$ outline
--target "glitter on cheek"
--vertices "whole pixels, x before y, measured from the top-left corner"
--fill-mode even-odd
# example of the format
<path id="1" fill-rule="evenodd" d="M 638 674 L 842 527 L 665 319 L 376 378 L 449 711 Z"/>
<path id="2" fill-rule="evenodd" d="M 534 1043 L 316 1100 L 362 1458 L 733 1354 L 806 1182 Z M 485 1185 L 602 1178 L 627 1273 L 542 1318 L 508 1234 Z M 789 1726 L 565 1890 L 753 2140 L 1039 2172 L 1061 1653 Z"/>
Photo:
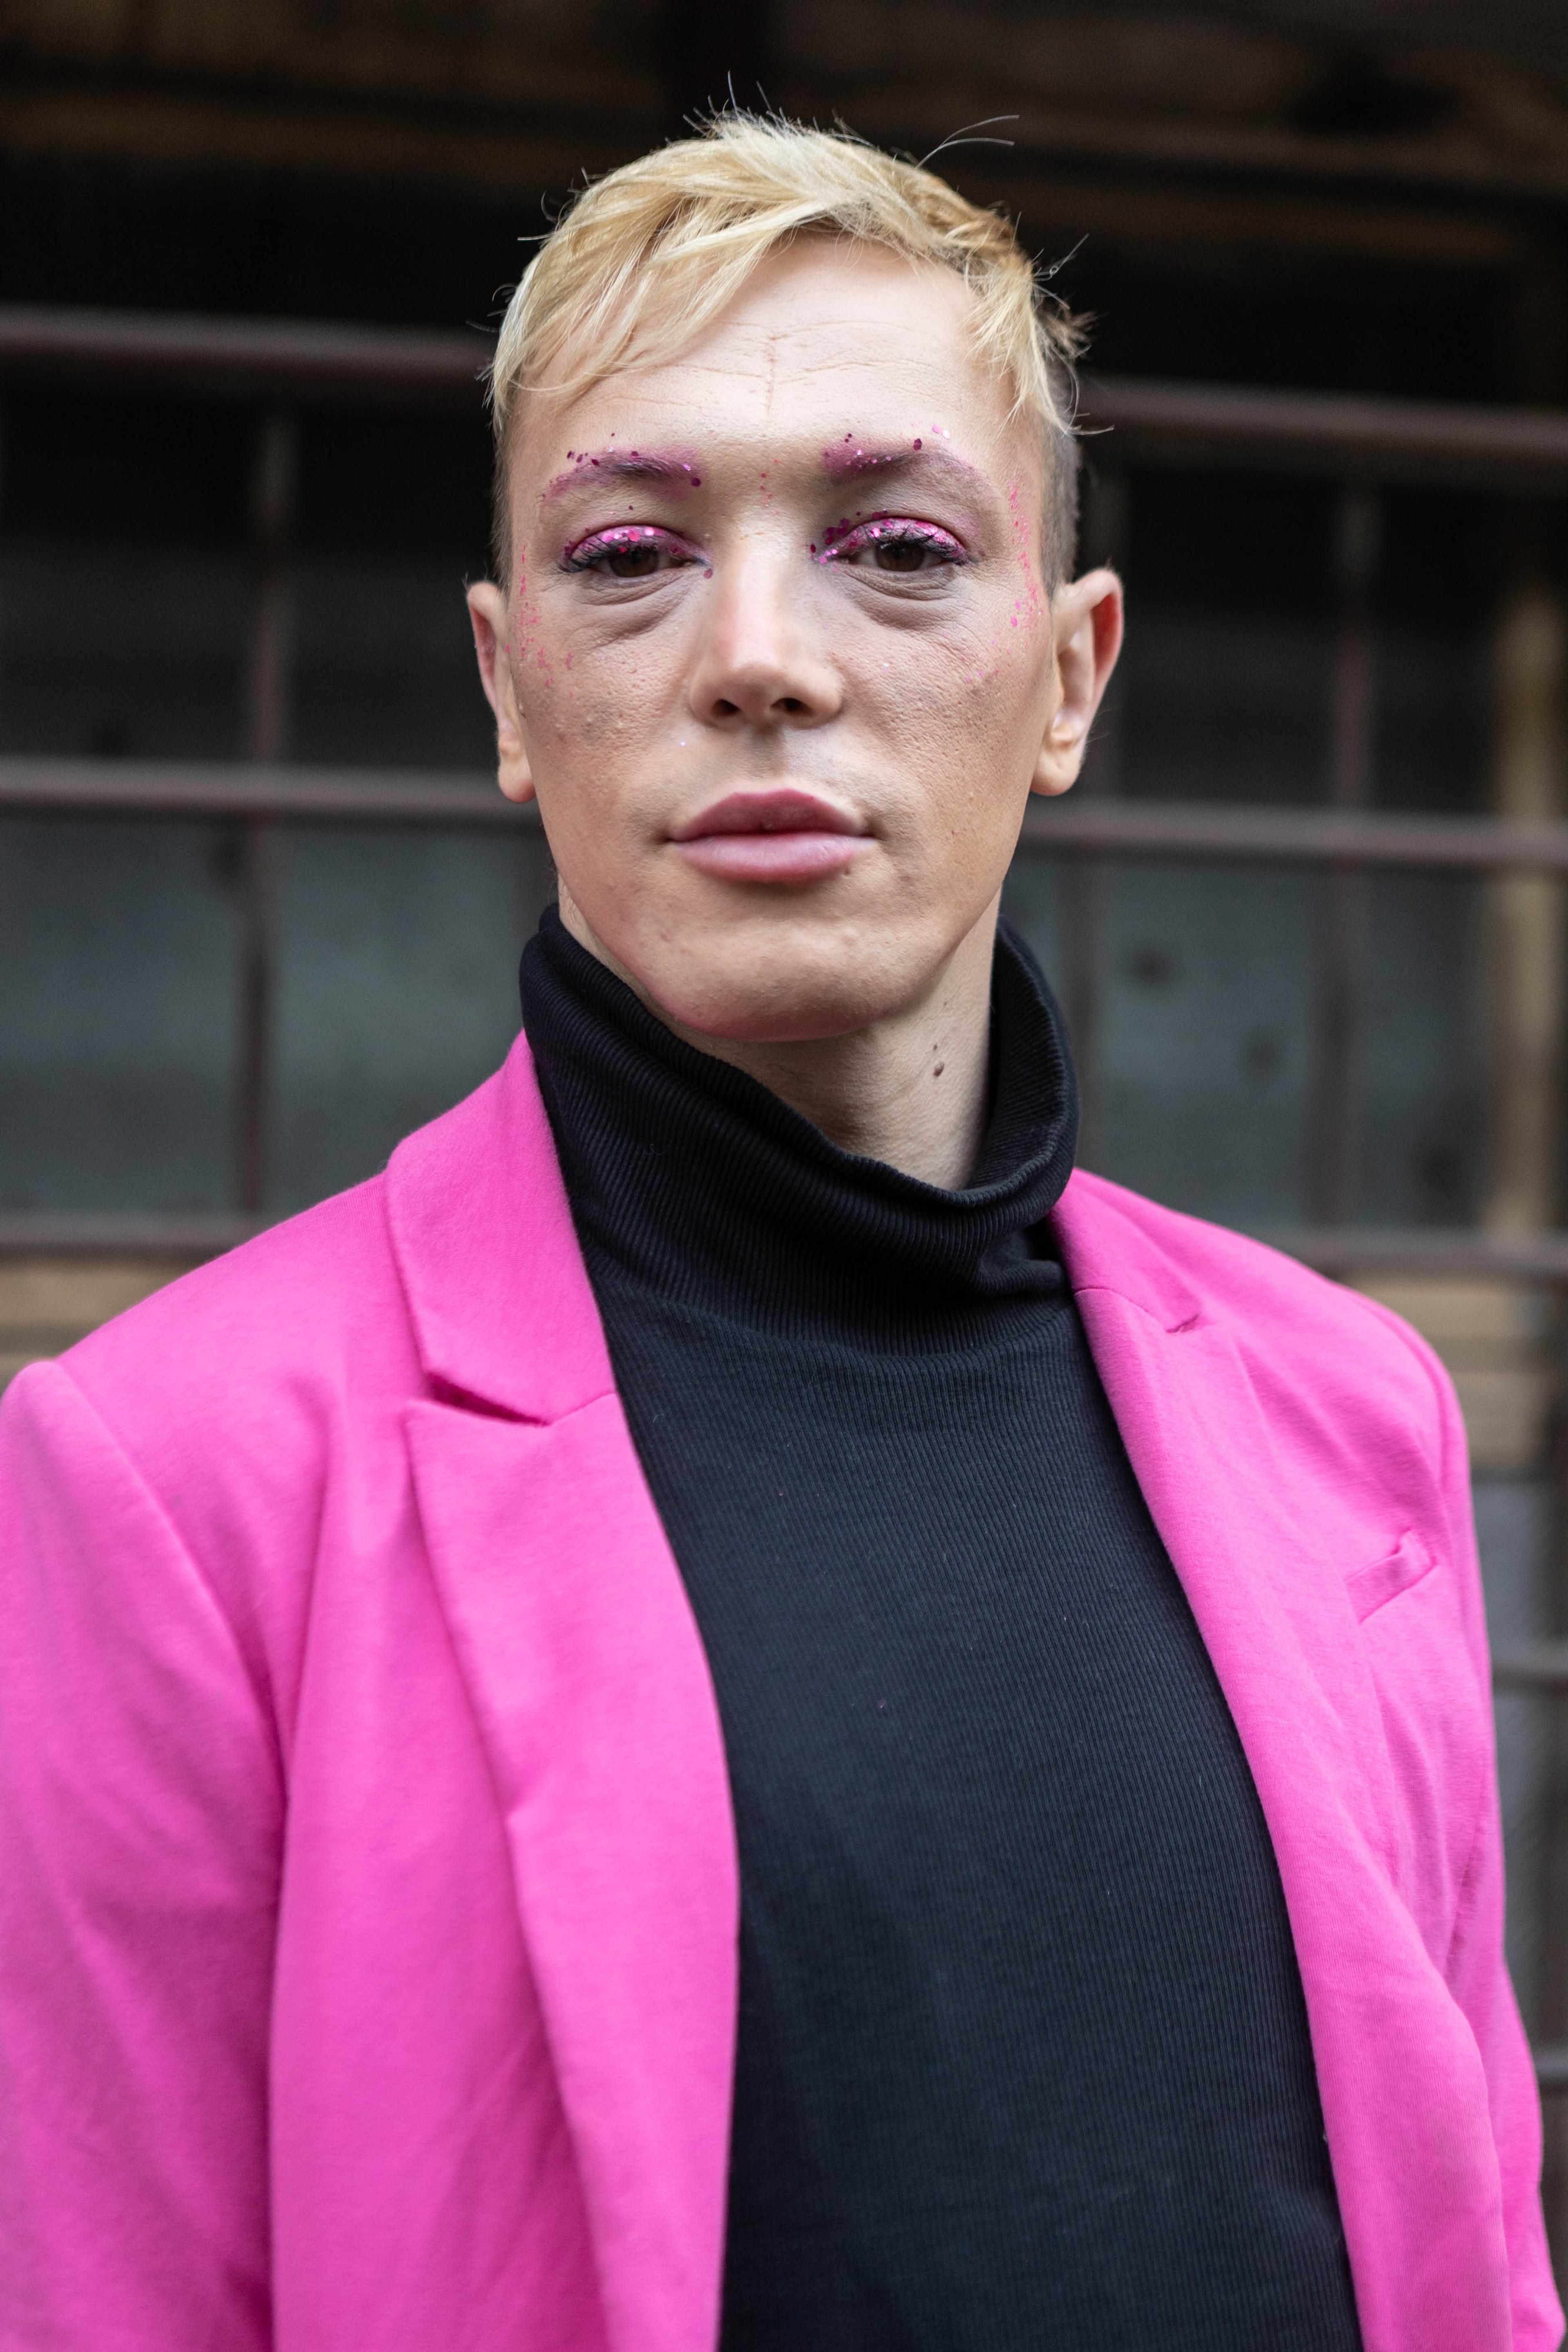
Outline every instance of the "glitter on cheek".
<path id="1" fill-rule="evenodd" d="M 546 684 L 553 683 L 554 676 L 553 665 L 540 640 L 539 615 L 537 607 L 525 598 L 519 604 L 517 629 L 515 667 L 520 679 L 530 666 L 538 677 Z"/>
<path id="2" fill-rule="evenodd" d="M 1044 617 L 1044 604 L 1039 572 L 1032 555 L 1031 534 L 1026 520 L 1020 486 L 1015 481 L 1009 485 L 1009 501 L 1015 553 L 1027 583 L 1027 594 L 1015 606 L 1014 626 L 1018 625 L 1018 614 L 1022 614 L 1031 627 L 1039 627 Z"/>

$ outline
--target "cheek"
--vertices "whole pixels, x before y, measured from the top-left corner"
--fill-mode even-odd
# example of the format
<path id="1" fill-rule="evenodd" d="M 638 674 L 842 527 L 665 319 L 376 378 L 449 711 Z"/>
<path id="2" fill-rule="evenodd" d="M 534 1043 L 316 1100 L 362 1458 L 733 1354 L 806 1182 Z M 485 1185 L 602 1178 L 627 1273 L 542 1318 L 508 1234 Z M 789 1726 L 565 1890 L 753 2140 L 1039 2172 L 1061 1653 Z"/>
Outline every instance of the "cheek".
<path id="1" fill-rule="evenodd" d="M 552 776 L 570 781 L 573 806 L 591 804 L 606 812 L 643 771 L 639 753 L 656 731 L 664 699 L 650 664 L 628 657 L 628 648 L 598 646 L 580 634 L 554 627 L 549 606 L 519 617 L 518 653 L 525 728 L 531 752 L 547 782 Z"/>
<path id="2" fill-rule="evenodd" d="M 627 719 L 620 701 L 595 696 L 575 698 L 570 709 L 557 709 L 557 734 L 587 748 L 604 749 L 627 731 Z"/>
<path id="3" fill-rule="evenodd" d="M 525 720 L 531 742 L 540 757 L 570 767 L 578 751 L 600 754 L 599 769 L 589 771 L 591 782 L 596 774 L 603 781 L 602 754 L 626 729 L 625 709 L 620 699 L 585 687 L 575 667 L 572 650 L 559 648 L 538 651 L 531 660 L 524 688 Z"/>
<path id="4" fill-rule="evenodd" d="M 941 635 L 924 636 L 901 651 L 902 658 L 874 665 L 868 684 L 889 732 L 917 769 L 937 769 L 956 782 L 966 799 L 985 799 L 992 783 L 1011 782 L 1011 770 L 1021 761 L 1032 768 L 1048 684 L 1040 638 L 1034 629 L 1013 629 L 1010 600 L 1002 596 L 962 626 Z"/>

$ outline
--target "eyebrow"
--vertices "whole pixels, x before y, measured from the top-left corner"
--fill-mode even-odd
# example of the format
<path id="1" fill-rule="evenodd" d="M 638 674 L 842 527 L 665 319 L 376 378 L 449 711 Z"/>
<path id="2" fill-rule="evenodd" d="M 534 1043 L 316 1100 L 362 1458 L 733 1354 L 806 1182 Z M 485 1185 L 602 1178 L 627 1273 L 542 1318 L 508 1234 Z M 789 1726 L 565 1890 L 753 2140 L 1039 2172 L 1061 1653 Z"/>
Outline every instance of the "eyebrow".
<path id="1" fill-rule="evenodd" d="M 871 480 L 898 480 L 925 472 L 975 492 L 989 493 L 993 487 L 981 470 L 941 446 L 870 446 L 847 436 L 843 445 L 822 451 L 822 469 L 834 486 Z M 701 487 L 700 459 L 664 452 L 606 448 L 594 452 L 573 453 L 573 462 L 552 478 L 543 495 L 547 503 L 581 487 L 610 481 L 662 484 L 691 488 Z"/>
<path id="2" fill-rule="evenodd" d="M 904 444 L 891 447 L 871 446 L 847 437 L 844 443 L 822 452 L 822 467 L 829 480 L 836 486 L 866 481 L 899 480 L 926 473 L 977 493 L 994 495 L 993 487 L 982 471 L 946 449 Z"/>
<path id="3" fill-rule="evenodd" d="M 681 487 L 700 487 L 702 476 L 691 458 L 664 453 L 605 448 L 601 451 L 572 453 L 574 462 L 553 478 L 543 494 L 547 502 L 583 485 L 613 481 L 673 484 Z"/>

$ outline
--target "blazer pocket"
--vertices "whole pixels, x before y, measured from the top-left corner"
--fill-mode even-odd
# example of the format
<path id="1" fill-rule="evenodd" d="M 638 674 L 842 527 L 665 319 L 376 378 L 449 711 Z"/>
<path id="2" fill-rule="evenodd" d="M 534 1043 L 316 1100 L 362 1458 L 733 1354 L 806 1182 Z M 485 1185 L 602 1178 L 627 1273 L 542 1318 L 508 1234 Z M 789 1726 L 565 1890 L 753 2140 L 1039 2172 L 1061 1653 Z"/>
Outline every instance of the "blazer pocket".
<path id="1" fill-rule="evenodd" d="M 1392 1551 L 1347 1575 L 1346 1590 L 1358 1620 L 1364 1622 L 1373 1613 L 1413 1587 L 1427 1575 L 1437 1563 L 1432 1553 L 1416 1532 L 1406 1530 Z"/>

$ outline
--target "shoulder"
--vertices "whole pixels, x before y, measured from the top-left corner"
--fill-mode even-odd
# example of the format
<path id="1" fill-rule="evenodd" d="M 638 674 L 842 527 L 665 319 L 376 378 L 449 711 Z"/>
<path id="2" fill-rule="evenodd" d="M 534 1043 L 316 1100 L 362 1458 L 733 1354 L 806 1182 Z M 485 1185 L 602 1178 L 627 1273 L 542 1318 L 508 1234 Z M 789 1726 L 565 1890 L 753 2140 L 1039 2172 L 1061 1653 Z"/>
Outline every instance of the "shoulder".
<path id="1" fill-rule="evenodd" d="M 139 1419 L 149 1409 L 169 1419 L 229 1409 L 250 1413 L 280 1392 L 332 1391 L 351 1377 L 356 1358 L 382 1354 L 408 1326 L 387 1231 L 382 1176 L 265 1231 L 252 1240 L 184 1276 L 89 1334 L 59 1360 L 73 1379 L 105 1412 Z"/>
<path id="2" fill-rule="evenodd" d="M 4 1407 L 19 1417 L 44 1409 L 47 1391 L 89 1418 L 193 1551 L 212 1562 L 249 1560 L 286 1534 L 296 1549 L 319 1505 L 333 1461 L 385 1428 L 418 1380 L 417 1360 L 388 1236 L 381 1177 L 277 1225 L 162 1289 L 90 1334 L 49 1367 L 18 1376 Z M 58 1475 L 69 1476 L 69 1457 L 60 1457 Z"/>
<path id="3" fill-rule="evenodd" d="M 374 1484 L 390 1488 L 388 1444 L 413 1364 L 376 1180 L 293 1219 L 178 1280 L 96 1331 L 56 1360 L 21 1372 L 0 1402 L 0 1520 L 11 1532 L 23 1589 L 57 1559 L 72 1559 L 104 1612 L 118 1605 L 172 1629 L 204 1623 L 210 1601 L 252 1668 L 257 1686 L 291 1685 L 324 1514 L 333 1491 Z"/>

